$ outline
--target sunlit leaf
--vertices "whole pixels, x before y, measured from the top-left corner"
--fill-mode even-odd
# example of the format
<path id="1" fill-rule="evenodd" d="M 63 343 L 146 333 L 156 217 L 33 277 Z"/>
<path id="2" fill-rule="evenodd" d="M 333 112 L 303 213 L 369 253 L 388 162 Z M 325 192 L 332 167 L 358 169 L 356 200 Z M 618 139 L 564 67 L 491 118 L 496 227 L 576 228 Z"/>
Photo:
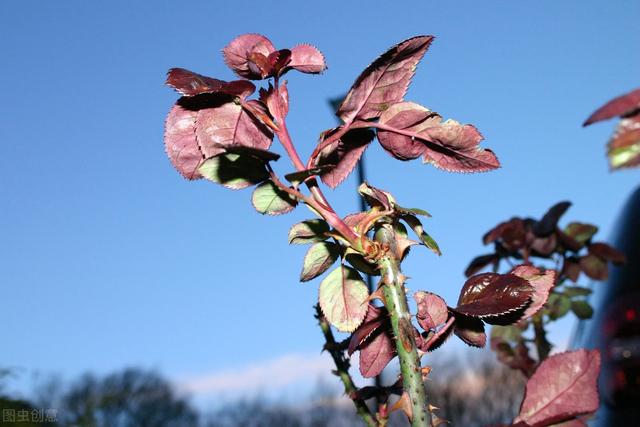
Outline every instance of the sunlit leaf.
<path id="1" fill-rule="evenodd" d="M 319 292 L 319 300 L 322 310 L 329 322 L 339 330 L 345 332 L 352 332 L 361 324 L 367 312 L 368 290 L 366 285 L 356 270 L 350 267 L 342 265 L 335 269 L 321 281 Z"/>
<path id="2" fill-rule="evenodd" d="M 242 77 L 250 79 L 259 79 L 263 78 L 262 73 L 256 67 L 256 62 L 257 58 L 264 57 L 265 61 L 275 50 L 275 48 L 269 39 L 259 34 L 244 34 L 233 39 L 223 50 L 224 59 L 226 64 L 237 74 Z"/>
<path id="3" fill-rule="evenodd" d="M 542 427 L 574 418 L 578 416 L 592 413 L 596 411 L 599 405 L 597 386 L 597 379 L 600 368 L 600 353 L 596 350 L 588 351 L 580 348 L 580 350 L 552 355 L 541 364 L 527 383 L 524 399 L 521 406 L 519 414 L 513 423 L 524 422 L 531 427 Z"/>
<path id="4" fill-rule="evenodd" d="M 273 133 L 270 129 L 246 111 L 242 106 L 232 102 L 224 102 L 217 105 L 211 105 L 211 107 L 198 110 L 196 122 L 196 137 L 205 157 L 215 156 L 224 150 L 219 147 L 237 145 L 264 150 L 268 149 L 272 143 Z"/>
<path id="5" fill-rule="evenodd" d="M 275 117 L 279 122 L 287 116 L 289 109 L 289 97 L 287 87 L 287 82 L 284 81 L 280 83 L 278 92 L 276 93 L 275 89 L 270 83 L 268 89 L 260 88 L 260 99 L 264 105 L 266 105 L 268 110 L 274 118 Z"/>
<path id="6" fill-rule="evenodd" d="M 181 94 L 187 96 L 193 96 L 205 93 L 220 93 L 245 98 L 250 95 L 256 90 L 255 85 L 248 81 L 244 80 L 239 80 L 228 82 L 201 75 L 182 68 L 173 68 L 168 71 L 166 82 L 167 85 L 173 88 Z"/>
<path id="7" fill-rule="evenodd" d="M 320 275 L 330 268 L 338 258 L 340 253 L 338 245 L 331 242 L 319 242 L 312 245 L 307 252 L 304 258 L 302 271 L 300 277 L 300 281 L 305 282 L 311 280 Z"/>
<path id="8" fill-rule="evenodd" d="M 448 308 L 445 301 L 437 295 L 429 292 L 419 291 L 414 293 L 414 298 L 417 304 L 417 309 L 416 318 L 421 327 L 426 331 L 435 329 L 444 323 L 448 320 Z"/>
<path id="9" fill-rule="evenodd" d="M 252 195 L 252 203 L 255 209 L 261 214 L 274 215 L 279 215 L 289 212 L 294 209 L 298 202 L 290 195 L 276 186 L 271 180 L 268 180 L 257 186 Z"/>
<path id="10" fill-rule="evenodd" d="M 544 272 L 537 268 L 529 265 L 521 265 L 514 268 L 511 273 L 527 281 L 533 290 L 530 303 L 523 314 L 523 318 L 527 318 L 531 317 L 535 314 L 542 308 L 549 298 L 549 294 L 556 282 L 556 278 L 557 274 L 555 270 L 545 270 Z"/>
<path id="11" fill-rule="evenodd" d="M 441 255 L 441 252 L 437 243 L 424 229 L 422 224 L 418 218 L 413 215 L 402 215 L 402 219 L 410 226 L 423 244 L 437 255 Z"/>
<path id="12" fill-rule="evenodd" d="M 454 311 L 470 317 L 480 318 L 490 324 L 508 324 L 518 320 L 529 303 L 533 294 L 533 288 L 528 281 L 514 274 L 483 273 L 471 277 L 465 283 L 461 291 L 457 306 Z M 512 314 L 519 313 L 513 318 Z"/>
<path id="13" fill-rule="evenodd" d="M 630 114 L 637 110 L 640 110 L 640 88 L 615 98 L 608 102 L 597 110 L 584 122 L 583 126 L 586 126 L 596 122 Z"/>
<path id="14" fill-rule="evenodd" d="M 632 167 L 636 167 L 640 165 L 640 113 L 633 117 L 622 119 L 618 125 L 607 147 L 607 154 L 609 159 L 609 163 L 612 170 Z"/>
<path id="15" fill-rule="evenodd" d="M 429 163 L 443 170 L 454 172 L 483 172 L 498 168 L 501 165 L 491 150 L 480 148 L 479 145 L 483 138 L 479 131 L 472 125 L 463 125 L 453 120 L 442 121 L 441 116 L 417 104 L 410 102 L 402 102 L 390 106 L 380 117 L 378 129 L 378 138 L 383 147 L 395 157 L 401 160 L 409 160 L 422 156 L 425 163 Z"/>
<path id="16" fill-rule="evenodd" d="M 301 72 L 315 74 L 323 72 L 327 68 L 323 54 L 314 46 L 306 44 L 302 44 L 293 47 L 291 50 L 291 59 L 288 65 L 288 67 L 295 69 Z"/>
<path id="17" fill-rule="evenodd" d="M 356 119 L 367 120 L 377 117 L 392 104 L 402 101 L 416 69 L 417 64 L 424 55 L 433 40 L 433 36 L 418 36 L 406 40 L 394 46 L 369 65 L 356 80 L 336 113 L 348 125 Z"/>
<path id="18" fill-rule="evenodd" d="M 198 179 L 202 177 L 198 171 L 200 165 L 204 158 L 203 154 L 198 145 L 195 132 L 197 111 L 192 111 L 184 108 L 177 104 L 173 106 L 168 115 L 165 123 L 164 142 L 166 152 L 172 164 L 180 173 L 184 177 L 191 180 Z"/>

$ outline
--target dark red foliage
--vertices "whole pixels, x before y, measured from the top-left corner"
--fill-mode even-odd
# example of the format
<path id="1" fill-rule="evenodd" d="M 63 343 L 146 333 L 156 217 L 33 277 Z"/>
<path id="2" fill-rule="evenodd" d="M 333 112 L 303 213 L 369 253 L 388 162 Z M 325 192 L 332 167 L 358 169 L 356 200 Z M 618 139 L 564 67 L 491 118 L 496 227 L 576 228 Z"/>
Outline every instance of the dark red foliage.
<path id="1" fill-rule="evenodd" d="M 366 68 L 356 80 L 336 113 L 347 125 L 351 124 L 355 119 L 366 120 L 379 117 L 390 105 L 402 101 L 414 74 L 418 63 L 422 58 L 433 40 L 433 36 L 418 36 L 406 40 L 394 46 L 378 58 Z"/>
<path id="2" fill-rule="evenodd" d="M 511 314 L 523 311 L 530 302 L 533 294 L 533 288 L 528 281 L 514 274 L 483 273 L 469 278 L 464 285 L 461 291 L 457 306 L 453 311 L 469 317 L 479 318 L 491 324 L 510 323 L 514 322 Z"/>
<path id="3" fill-rule="evenodd" d="M 419 291 L 414 294 L 414 298 L 417 304 L 417 310 L 416 317 L 419 324 L 424 330 L 434 330 L 439 326 L 445 323 L 449 318 L 448 308 L 445 301 L 437 295 L 429 292 Z"/>
<path id="4" fill-rule="evenodd" d="M 255 85 L 246 80 L 239 80 L 228 82 L 201 75 L 182 68 L 173 68 L 168 71 L 166 82 L 168 86 L 172 87 L 181 94 L 185 96 L 193 96 L 205 93 L 216 93 L 237 96 L 244 99 L 255 91 Z"/>
<path id="5" fill-rule="evenodd" d="M 326 69 L 323 55 L 314 47 L 309 45 L 299 45 L 290 50 L 286 49 L 276 50 L 271 41 L 264 36 L 257 34 L 244 34 L 231 41 L 223 50 L 225 61 L 230 68 L 240 76 L 248 79 L 257 80 L 280 76 L 290 69 L 294 69 L 306 73 L 319 73 Z"/>
<path id="6" fill-rule="evenodd" d="M 340 138 L 326 147 L 312 160 L 314 166 L 334 165 L 333 167 L 320 175 L 322 181 L 331 188 L 337 187 L 353 170 L 371 141 L 374 139 L 374 133 L 368 129 L 354 129 L 349 131 Z M 329 137 L 338 129 L 330 131 L 324 136 Z"/>
<path id="7" fill-rule="evenodd" d="M 351 337 L 348 350 L 349 355 L 358 350 L 360 351 L 359 360 L 359 368 L 362 375 L 367 378 L 374 377 L 380 374 L 386 366 L 395 356 L 396 352 L 391 330 L 391 326 L 387 310 L 384 307 L 380 308 L 370 304 L 365 318 L 362 324 L 354 332 Z"/>
<path id="8" fill-rule="evenodd" d="M 597 410 L 599 403 L 596 383 L 600 368 L 600 353 L 596 350 L 589 351 L 583 349 L 575 351 L 553 355 L 541 363 L 526 385 L 526 390 L 519 414 L 514 421 L 515 424 L 524 422 L 527 427 L 543 427 L 562 422 L 571 420 L 579 416 L 590 414 Z"/>
<path id="9" fill-rule="evenodd" d="M 629 115 L 640 110 L 640 88 L 615 98 L 608 102 L 597 110 L 584 122 L 583 126 L 587 126 L 596 122 L 610 119 L 616 117 Z"/>

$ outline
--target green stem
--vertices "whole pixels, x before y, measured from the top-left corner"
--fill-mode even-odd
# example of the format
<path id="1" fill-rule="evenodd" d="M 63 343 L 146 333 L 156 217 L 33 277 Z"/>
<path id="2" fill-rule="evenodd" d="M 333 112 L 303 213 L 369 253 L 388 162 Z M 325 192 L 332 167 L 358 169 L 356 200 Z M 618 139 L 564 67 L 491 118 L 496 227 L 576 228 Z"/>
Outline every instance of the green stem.
<path id="1" fill-rule="evenodd" d="M 340 346 L 335 340 L 331 327 L 318 305 L 316 305 L 316 317 L 318 320 L 326 342 L 325 348 L 330 354 L 336 367 L 335 373 L 342 381 L 346 395 L 352 400 L 356 408 L 357 414 L 363 419 L 367 426 L 372 427 L 378 427 L 378 423 L 363 399 L 360 398 L 357 393 L 358 390 L 354 383 L 352 378 L 349 373 L 350 364 L 349 360 L 344 353 L 344 349 L 339 348 Z"/>
<path id="2" fill-rule="evenodd" d="M 543 319 L 541 315 L 537 315 L 532 318 L 533 323 L 535 336 L 534 340 L 536 347 L 538 355 L 539 363 L 545 360 L 548 356 L 551 350 L 552 346 L 550 342 L 546 338 L 546 332 L 544 328 Z"/>
<path id="3" fill-rule="evenodd" d="M 423 381 L 420 361 L 417 351 L 406 294 L 404 287 L 404 277 L 401 271 L 398 261 L 390 257 L 386 256 L 379 259 L 377 263 L 381 270 L 382 278 L 382 286 L 385 305 L 389 313 L 399 359 L 404 390 L 408 395 L 411 408 L 411 422 L 413 427 L 428 427 L 432 425 L 431 414 L 428 409 L 427 397 Z"/>

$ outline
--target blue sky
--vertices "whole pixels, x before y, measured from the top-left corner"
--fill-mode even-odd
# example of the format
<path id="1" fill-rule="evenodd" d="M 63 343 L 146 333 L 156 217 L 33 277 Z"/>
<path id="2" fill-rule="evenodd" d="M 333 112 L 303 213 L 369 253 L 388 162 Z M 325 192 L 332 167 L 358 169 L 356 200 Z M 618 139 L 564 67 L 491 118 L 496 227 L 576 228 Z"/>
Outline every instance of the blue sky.
<path id="1" fill-rule="evenodd" d="M 176 380 L 244 370 L 293 357 L 317 357 L 322 341 L 312 316 L 318 281 L 299 285 L 297 279 L 305 247 L 288 247 L 286 237 L 289 225 L 310 216 L 306 208 L 278 218 L 260 217 L 249 204 L 250 190 L 233 192 L 206 182 L 186 182 L 171 167 L 162 147 L 163 119 L 177 95 L 163 84 L 166 70 L 175 65 L 226 80 L 233 78 L 219 52 L 233 37 L 246 32 L 264 33 L 280 48 L 310 42 L 325 54 L 330 69 L 321 77 L 289 73 L 290 130 L 304 158 L 311 152 L 319 132 L 336 124 L 326 100 L 344 93 L 362 69 L 389 46 L 411 35 L 432 34 L 438 36 L 419 68 L 407 98 L 480 129 L 504 166 L 499 171 L 476 175 L 453 175 L 416 162 L 400 163 L 373 145 L 366 153 L 369 182 L 392 192 L 403 205 L 424 207 L 434 215 L 426 226 L 444 250 L 441 259 L 425 250 L 413 250 L 405 267 L 411 289 L 430 289 L 454 303 L 463 280 L 462 271 L 472 256 L 484 250 L 479 238 L 490 226 L 513 215 L 540 215 L 553 203 L 567 198 L 575 203 L 566 217 L 600 224 L 602 239 L 610 234 L 617 212 L 640 178 L 638 171 L 608 173 L 603 149 L 614 122 L 582 129 L 580 124 L 595 108 L 612 97 L 638 86 L 640 2 L 576 1 L 523 2 L 369 1 L 360 6 L 355 2 L 243 2 L 240 8 L 229 2 L 85 2 L 4 1 L 0 3 L 0 82 L 4 102 L 0 103 L 0 171 L 2 202 L 0 213 L 0 282 L 3 288 L 3 342 L 0 365 L 72 377 L 87 370 L 106 372 L 128 365 L 153 366 Z M 328 196 L 344 214 L 357 210 L 354 177 Z M 293 170 L 283 158 L 277 165 L 284 174 Z"/>

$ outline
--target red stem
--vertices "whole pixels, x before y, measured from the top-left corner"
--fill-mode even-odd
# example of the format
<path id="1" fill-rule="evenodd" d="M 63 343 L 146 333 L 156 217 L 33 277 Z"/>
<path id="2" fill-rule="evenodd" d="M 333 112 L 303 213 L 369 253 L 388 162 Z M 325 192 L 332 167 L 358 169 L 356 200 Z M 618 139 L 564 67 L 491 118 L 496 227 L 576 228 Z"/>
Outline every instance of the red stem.
<path id="1" fill-rule="evenodd" d="M 357 248 L 359 236 L 337 215 L 327 200 L 319 187 L 316 178 L 309 178 L 305 183 L 311 192 L 317 204 L 313 206 L 327 221 L 331 226 L 337 230 L 350 242 Z M 276 102 L 278 111 L 271 113 L 274 114 L 278 125 L 278 129 L 275 133 L 291 160 L 294 166 L 299 172 L 307 169 L 296 150 L 291 138 L 278 102 Z M 274 78 L 274 95 L 276 99 L 280 99 L 278 77 Z"/>

